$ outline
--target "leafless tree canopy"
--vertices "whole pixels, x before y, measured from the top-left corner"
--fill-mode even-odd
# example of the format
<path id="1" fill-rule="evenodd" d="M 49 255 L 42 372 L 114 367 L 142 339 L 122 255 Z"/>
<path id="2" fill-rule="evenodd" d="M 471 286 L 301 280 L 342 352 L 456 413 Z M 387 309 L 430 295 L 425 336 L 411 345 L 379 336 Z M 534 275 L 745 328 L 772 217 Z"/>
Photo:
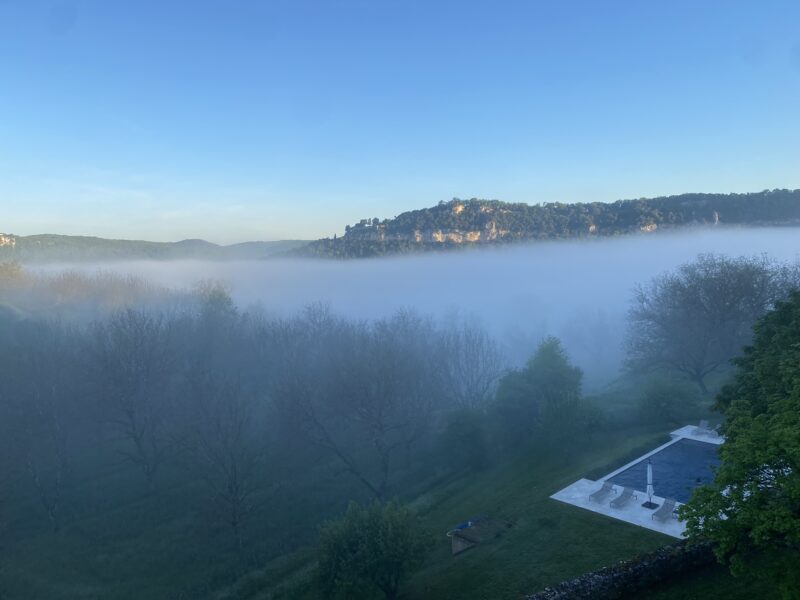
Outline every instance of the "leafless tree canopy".
<path id="1" fill-rule="evenodd" d="M 390 318 L 369 323 L 354 323 L 339 319 L 323 308 L 315 307 L 300 318 L 280 324 L 277 329 L 283 343 L 278 345 L 284 350 L 274 385 L 274 396 L 283 417 L 312 441 L 328 450 L 379 499 L 385 497 L 390 481 L 393 463 L 398 453 L 421 436 L 429 425 L 432 413 L 446 404 L 441 377 L 444 362 L 437 330 L 432 322 L 412 312 L 402 310 Z"/>
<path id="2" fill-rule="evenodd" d="M 121 450 L 127 458 L 141 469 L 149 486 L 153 486 L 158 472 L 175 446 L 169 432 L 170 417 L 174 409 L 174 397 L 172 393 L 176 375 L 176 356 L 174 350 L 173 324 L 161 316 L 129 308 L 94 326 L 92 345 L 94 374 L 101 407 L 108 421 L 126 442 Z"/>
<path id="3" fill-rule="evenodd" d="M 455 407 L 476 409 L 485 407 L 493 397 L 499 379 L 503 372 L 504 365 L 501 353 L 494 339 L 476 322 L 466 319 L 455 319 L 445 326 L 441 334 L 440 351 L 444 358 L 441 362 L 441 374 L 444 393 Z"/>
<path id="4" fill-rule="evenodd" d="M 61 325 L 46 323 L 20 323 L 18 334 L 19 343 L 13 347 L 13 364 L 14 378 L 6 378 L 3 392 L 8 401 L 3 406 L 2 422 L 5 427 L 2 435 L 8 446 L 2 450 L 10 457 L 16 457 L 23 476 L 29 479 L 53 529 L 57 531 L 61 527 L 62 498 L 64 489 L 70 482 L 71 468 L 69 457 L 70 433 L 75 427 L 78 418 L 79 382 L 76 371 L 78 363 L 74 347 L 70 347 L 70 336 Z"/>
<path id="5" fill-rule="evenodd" d="M 212 282 L 201 283 L 182 302 L 125 307 L 124 292 L 138 290 L 136 282 L 67 276 L 39 280 L 11 267 L 0 275 L 20 286 L 47 285 L 47 296 L 60 295 L 69 306 L 86 282 L 104 286 L 106 299 L 120 293 L 90 324 L 78 317 L 71 328 L 15 313 L 0 314 L 13 327 L 0 329 L 4 376 L 0 381 L 0 419 L 2 455 L 0 478 L 22 484 L 37 496 L 44 519 L 56 530 L 65 518 L 64 494 L 74 477 L 73 457 L 102 454 L 116 470 L 125 462 L 147 496 L 155 499 L 178 470 L 193 474 L 205 492 L 196 497 L 228 526 L 239 546 L 244 546 L 248 524 L 282 483 L 278 455 L 291 460 L 314 460 L 319 468 L 345 474 L 378 500 L 397 492 L 398 479 L 425 447 L 435 447 L 433 434 L 443 430 L 453 409 L 474 409 L 479 417 L 493 396 L 503 365 L 496 343 L 476 321 L 455 318 L 442 323 L 407 309 L 370 322 L 343 318 L 322 305 L 312 305 L 290 319 L 255 311 L 240 311 L 224 287 Z M 289 437 L 306 458 L 294 459 L 283 443 Z"/>
<path id="6" fill-rule="evenodd" d="M 636 369 L 666 369 L 682 373 L 707 392 L 706 378 L 738 355 L 751 338 L 753 323 L 800 282 L 798 265 L 778 264 L 765 257 L 735 259 L 716 255 L 701 255 L 696 261 L 684 265 L 675 271 L 658 276 L 648 284 L 636 287 L 629 315 L 628 365 Z"/>

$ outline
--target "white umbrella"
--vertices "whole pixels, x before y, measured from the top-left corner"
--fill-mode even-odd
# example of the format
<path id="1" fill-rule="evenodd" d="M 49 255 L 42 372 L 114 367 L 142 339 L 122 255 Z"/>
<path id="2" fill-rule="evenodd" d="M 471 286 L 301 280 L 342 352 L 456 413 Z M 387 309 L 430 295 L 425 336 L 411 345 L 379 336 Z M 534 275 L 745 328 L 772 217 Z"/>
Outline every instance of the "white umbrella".
<path id="1" fill-rule="evenodd" d="M 652 496 L 654 492 L 653 483 L 652 464 L 648 458 L 647 469 L 647 489 L 648 499 L 652 504 Z"/>

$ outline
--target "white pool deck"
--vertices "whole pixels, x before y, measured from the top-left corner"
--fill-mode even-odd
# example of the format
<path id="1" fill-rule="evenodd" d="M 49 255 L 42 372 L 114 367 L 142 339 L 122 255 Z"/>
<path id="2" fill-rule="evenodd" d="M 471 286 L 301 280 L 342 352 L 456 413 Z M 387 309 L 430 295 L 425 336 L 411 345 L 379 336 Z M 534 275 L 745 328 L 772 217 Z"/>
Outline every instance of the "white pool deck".
<path id="1" fill-rule="evenodd" d="M 647 500 L 646 491 L 636 490 L 636 498 L 632 499 L 626 506 L 618 509 L 611 508 L 609 504 L 612 499 L 622 492 L 622 487 L 615 484 L 614 488 L 617 493 L 600 502 L 590 500 L 590 494 L 601 488 L 603 482 L 669 446 L 683 439 L 688 439 L 718 445 L 723 443 L 724 439 L 711 430 L 702 430 L 695 426 L 688 425 L 672 432 L 670 441 L 639 457 L 596 481 L 581 479 L 552 495 L 553 499 L 671 536 L 677 538 L 684 538 L 685 523 L 675 518 L 664 521 L 656 521 L 651 517 L 655 510 L 646 509 L 640 505 Z M 653 495 L 652 501 L 662 506 L 664 498 Z M 676 507 L 682 504 L 677 502 Z"/>

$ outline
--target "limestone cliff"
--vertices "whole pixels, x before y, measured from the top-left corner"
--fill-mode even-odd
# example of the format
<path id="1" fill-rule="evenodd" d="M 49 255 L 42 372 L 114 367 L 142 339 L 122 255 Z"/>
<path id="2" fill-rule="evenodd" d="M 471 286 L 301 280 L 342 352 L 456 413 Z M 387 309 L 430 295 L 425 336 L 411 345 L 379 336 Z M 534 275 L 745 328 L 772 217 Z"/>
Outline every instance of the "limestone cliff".
<path id="1" fill-rule="evenodd" d="M 493 244 L 521 241 L 599 237 L 634 234 L 654 235 L 661 231 L 690 226 L 708 227 L 730 225 L 760 226 L 767 225 L 800 226 L 800 190 L 766 190 L 749 194 L 688 194 L 648 199 L 622 200 L 611 203 L 547 203 L 534 205 L 475 199 L 465 200 L 456 199 L 427 208 L 405 212 L 391 219 L 370 218 L 346 227 L 344 236 L 315 241 L 295 253 L 307 256 L 347 257 L 364 257 L 446 247 Z"/>

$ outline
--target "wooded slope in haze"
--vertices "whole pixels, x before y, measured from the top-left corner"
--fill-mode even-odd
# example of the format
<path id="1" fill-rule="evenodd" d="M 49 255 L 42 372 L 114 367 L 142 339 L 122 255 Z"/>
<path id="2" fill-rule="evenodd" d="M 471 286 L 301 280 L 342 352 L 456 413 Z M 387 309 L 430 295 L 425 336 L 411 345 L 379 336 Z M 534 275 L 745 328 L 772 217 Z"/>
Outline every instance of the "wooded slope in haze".
<path id="1" fill-rule="evenodd" d="M 534 205 L 475 199 L 444 201 L 433 207 L 403 213 L 392 219 L 364 219 L 352 226 L 347 225 L 344 236 L 322 239 L 297 249 L 292 253 L 308 256 L 352 258 L 466 246 L 524 241 L 623 235 L 692 226 L 735 225 L 739 226 L 800 225 L 800 190 L 766 190 L 758 193 L 740 194 L 688 194 L 648 199 L 622 200 L 612 203 L 550 203 Z"/>

